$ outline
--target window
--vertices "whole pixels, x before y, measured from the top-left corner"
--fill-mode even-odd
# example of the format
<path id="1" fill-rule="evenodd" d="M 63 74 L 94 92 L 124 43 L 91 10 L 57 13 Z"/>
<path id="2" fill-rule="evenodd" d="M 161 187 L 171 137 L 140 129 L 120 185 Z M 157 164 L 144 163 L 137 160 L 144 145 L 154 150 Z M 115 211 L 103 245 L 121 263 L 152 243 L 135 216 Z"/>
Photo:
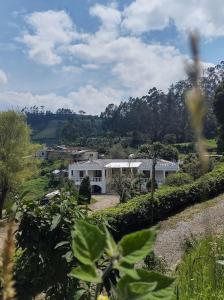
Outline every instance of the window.
<path id="1" fill-rule="evenodd" d="M 74 171 L 72 169 L 71 171 L 71 176 L 75 175 L 74 174 Z"/>
<path id="2" fill-rule="evenodd" d="M 80 177 L 83 178 L 84 176 L 84 171 L 80 171 Z"/>
<path id="3" fill-rule="evenodd" d="M 100 170 L 96 170 L 95 173 L 95 177 L 102 177 L 102 171 Z"/>

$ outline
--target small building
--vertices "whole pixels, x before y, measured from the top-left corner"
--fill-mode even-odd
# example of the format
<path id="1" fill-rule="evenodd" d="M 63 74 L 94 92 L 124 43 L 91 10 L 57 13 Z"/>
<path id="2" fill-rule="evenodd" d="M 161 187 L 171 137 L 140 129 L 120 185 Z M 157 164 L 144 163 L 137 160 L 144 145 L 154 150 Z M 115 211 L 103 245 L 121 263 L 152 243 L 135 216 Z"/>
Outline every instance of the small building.
<path id="1" fill-rule="evenodd" d="M 48 148 L 44 147 L 42 150 L 38 150 L 36 153 L 36 157 L 46 159 L 51 161 L 58 160 L 63 160 L 80 161 L 84 161 L 98 159 L 98 152 L 90 149 L 79 148 L 75 147 L 67 147 L 63 145 L 61 146 L 57 146 L 52 148 Z"/>
<path id="2" fill-rule="evenodd" d="M 145 186 L 152 175 L 152 163 L 151 159 L 97 159 L 95 160 L 91 160 L 80 162 L 75 162 L 69 165 L 69 179 L 73 181 L 76 187 L 79 187 L 83 178 L 87 175 L 90 179 L 90 183 L 92 188 L 92 193 L 100 194 L 111 193 L 110 184 L 113 179 L 114 178 L 121 175 L 130 176 L 136 177 L 139 174 L 144 174 Z M 164 183 L 166 178 L 169 174 L 176 173 L 179 169 L 179 164 L 177 163 L 159 159 L 156 165 L 155 178 L 158 185 L 159 186 Z"/>

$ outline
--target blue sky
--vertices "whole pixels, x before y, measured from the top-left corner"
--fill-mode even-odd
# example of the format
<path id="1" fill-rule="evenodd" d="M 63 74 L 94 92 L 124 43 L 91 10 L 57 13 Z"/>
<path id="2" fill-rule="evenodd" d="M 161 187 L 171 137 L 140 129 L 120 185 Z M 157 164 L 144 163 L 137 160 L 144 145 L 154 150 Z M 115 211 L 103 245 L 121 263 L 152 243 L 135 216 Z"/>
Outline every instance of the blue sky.
<path id="1" fill-rule="evenodd" d="M 8 0 L 0 3 L 0 109 L 13 108 L 36 105 L 43 105 L 48 109 L 55 110 L 59 107 L 69 107 L 76 111 L 83 110 L 89 113 L 98 114 L 110 103 L 118 103 L 132 96 L 143 96 L 153 85 L 166 91 L 170 84 L 185 77 L 183 65 L 189 58 L 187 32 L 194 29 L 200 30 L 201 40 L 201 57 L 205 66 L 215 64 L 223 60 L 224 32 L 224 8 L 222 0 L 190 0 L 186 1 L 172 0 L 129 0 L 121 1 L 87 0 Z"/>

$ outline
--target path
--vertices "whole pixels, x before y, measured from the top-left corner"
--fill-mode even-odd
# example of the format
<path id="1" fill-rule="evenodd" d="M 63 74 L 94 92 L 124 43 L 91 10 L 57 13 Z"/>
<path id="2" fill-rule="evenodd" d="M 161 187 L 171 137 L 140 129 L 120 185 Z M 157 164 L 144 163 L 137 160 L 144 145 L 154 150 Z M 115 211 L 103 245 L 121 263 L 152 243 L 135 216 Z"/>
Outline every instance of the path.
<path id="1" fill-rule="evenodd" d="M 94 203 L 89 205 L 90 209 L 94 211 L 98 211 L 103 209 L 112 207 L 116 206 L 119 202 L 119 196 L 115 195 L 94 195 L 93 198 L 97 201 Z"/>
<path id="2" fill-rule="evenodd" d="M 4 247 L 4 242 L 6 237 L 7 231 L 7 229 L 5 225 L 2 225 L 0 228 L 0 252 L 1 254 Z"/>
<path id="3" fill-rule="evenodd" d="M 201 238 L 207 234 L 218 234 L 224 232 L 224 195 L 220 195 L 212 200 L 199 204 L 193 206 L 161 223 L 161 227 L 156 242 L 154 250 L 156 255 L 163 258 L 168 268 L 173 269 L 175 268 L 184 253 L 186 242 L 188 240 L 196 238 L 197 239 Z"/>

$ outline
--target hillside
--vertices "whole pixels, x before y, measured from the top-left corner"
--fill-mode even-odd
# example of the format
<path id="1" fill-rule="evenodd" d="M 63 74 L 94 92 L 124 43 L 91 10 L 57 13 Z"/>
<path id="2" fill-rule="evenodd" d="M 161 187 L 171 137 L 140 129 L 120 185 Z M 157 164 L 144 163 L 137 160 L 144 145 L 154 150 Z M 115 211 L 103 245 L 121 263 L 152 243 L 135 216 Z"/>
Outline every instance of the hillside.
<path id="1" fill-rule="evenodd" d="M 52 144 L 56 144 L 60 142 L 74 142 L 77 138 L 85 136 L 98 135 L 101 131 L 101 121 L 99 117 L 95 116 L 89 116 L 81 115 L 73 113 L 42 113 L 26 112 L 27 117 L 27 121 L 30 126 L 32 130 L 32 137 L 33 141 L 40 143 Z"/>

